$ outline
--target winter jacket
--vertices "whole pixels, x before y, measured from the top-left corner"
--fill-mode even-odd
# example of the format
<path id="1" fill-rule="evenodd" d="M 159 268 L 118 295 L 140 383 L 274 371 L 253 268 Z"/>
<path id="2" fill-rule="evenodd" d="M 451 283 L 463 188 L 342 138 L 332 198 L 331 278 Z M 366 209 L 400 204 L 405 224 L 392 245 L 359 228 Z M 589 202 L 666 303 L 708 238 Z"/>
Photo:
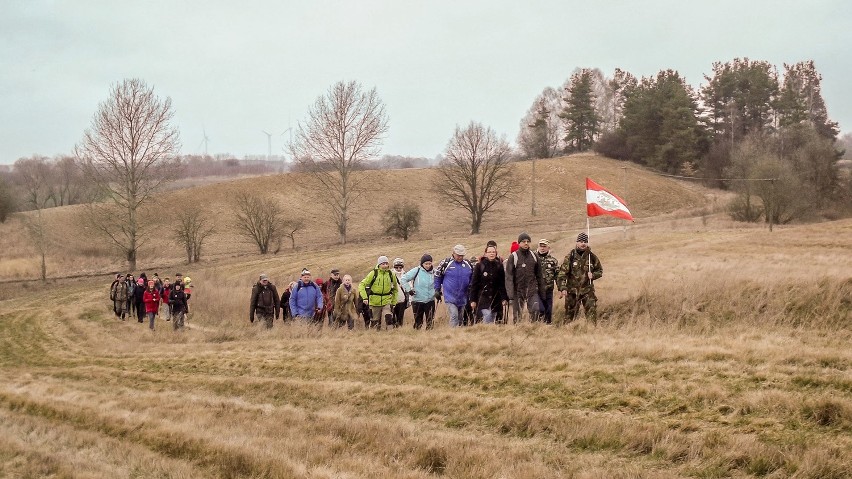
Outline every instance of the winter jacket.
<path id="1" fill-rule="evenodd" d="M 168 301 L 171 306 L 171 310 L 173 314 L 184 313 L 188 311 L 186 296 L 183 290 L 175 290 L 169 287 L 170 291 Z"/>
<path id="2" fill-rule="evenodd" d="M 335 316 L 339 322 L 350 319 L 355 320 L 357 316 L 356 302 L 358 294 L 357 288 L 352 284 L 349 289 L 341 285 L 336 291 L 334 298 L 334 306 Z"/>
<path id="3" fill-rule="evenodd" d="M 437 291 L 442 291 L 444 301 L 462 308 L 468 301 L 468 294 L 470 286 L 472 274 L 472 268 L 469 261 L 465 260 L 457 261 L 451 257 L 442 261 L 439 265 L 434 276 L 434 289 Z"/>
<path id="4" fill-rule="evenodd" d="M 559 270 L 557 278 L 557 286 L 560 291 L 572 291 L 581 294 L 586 294 L 594 291 L 594 283 L 589 280 L 587 274 L 590 269 L 590 262 L 594 280 L 596 280 L 602 277 L 602 266 L 597 256 L 588 248 L 582 252 L 574 248 L 566 256 Z"/>
<path id="5" fill-rule="evenodd" d="M 327 292 L 328 304 L 328 310 L 334 310 L 336 306 L 335 303 L 336 294 L 337 290 L 341 287 L 342 283 L 342 279 L 335 280 L 330 277 L 326 282 L 327 287 L 326 288 Z"/>
<path id="6" fill-rule="evenodd" d="M 292 317 L 302 317 L 313 318 L 317 309 L 322 309 L 324 305 L 321 290 L 313 281 L 306 284 L 302 281 L 298 281 L 291 292 L 289 303 Z"/>
<path id="7" fill-rule="evenodd" d="M 529 250 L 519 249 L 507 257 L 505 268 L 505 288 L 509 299 L 521 298 L 524 299 L 536 296 L 540 290 L 545 291 L 540 272 L 538 260 L 535 254 Z"/>
<path id="8" fill-rule="evenodd" d="M 542 254 L 536 251 L 536 256 L 538 260 L 540 273 L 542 277 L 542 282 L 545 289 L 540 291 L 542 294 L 547 291 L 553 291 L 554 283 L 558 274 L 559 264 L 558 259 L 548 252 L 547 254 Z"/>
<path id="9" fill-rule="evenodd" d="M 279 317 L 280 307 L 278 292 L 274 284 L 270 283 L 264 286 L 261 282 L 257 282 L 253 287 L 250 303 L 250 321 L 253 322 L 256 313 L 271 316 Z"/>
<path id="10" fill-rule="evenodd" d="M 402 303 L 407 301 L 407 297 L 408 293 L 411 288 L 410 283 L 401 281 L 401 279 L 405 273 L 401 272 L 394 271 L 397 281 L 398 286 L 396 300 L 396 304 Z"/>
<path id="11" fill-rule="evenodd" d="M 434 268 L 428 271 L 421 266 L 417 266 L 403 274 L 401 282 L 407 285 L 412 284 L 410 291 L 414 292 L 413 293 L 411 300 L 418 303 L 427 303 L 434 300 L 435 296 L 434 277 Z"/>
<path id="12" fill-rule="evenodd" d="M 127 282 L 122 280 L 120 281 L 115 281 L 111 288 L 111 297 L 114 301 L 119 302 L 126 302 L 128 298 L 128 291 Z"/>
<path id="13" fill-rule="evenodd" d="M 145 305 L 145 313 L 156 313 L 159 311 L 159 307 L 161 299 L 160 293 L 156 289 L 152 290 L 146 289 L 143 294 L 143 301 Z"/>
<path id="14" fill-rule="evenodd" d="M 477 302 L 477 309 L 500 309 L 502 300 L 507 300 L 507 296 L 505 288 L 505 277 L 503 265 L 499 260 L 489 261 L 487 258 L 477 263 L 474 269 L 470 292 L 470 302 Z"/>
<path id="15" fill-rule="evenodd" d="M 378 307 L 395 304 L 398 287 L 396 277 L 393 272 L 379 268 L 374 268 L 359 284 L 359 291 L 362 298 L 369 298 L 369 305 L 373 307 Z M 370 286 L 370 293 L 368 296 L 366 288 Z"/>

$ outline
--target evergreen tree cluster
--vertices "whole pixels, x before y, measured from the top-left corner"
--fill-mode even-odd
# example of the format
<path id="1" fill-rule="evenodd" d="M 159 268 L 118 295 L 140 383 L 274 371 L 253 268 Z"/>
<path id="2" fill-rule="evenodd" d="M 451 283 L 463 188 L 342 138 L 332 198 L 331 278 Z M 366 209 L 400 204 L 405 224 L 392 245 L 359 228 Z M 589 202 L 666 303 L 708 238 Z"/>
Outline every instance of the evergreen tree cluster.
<path id="1" fill-rule="evenodd" d="M 809 208 L 825 206 L 832 199 L 843 198 L 844 176 L 838 173 L 838 162 L 843 154 L 837 142 L 838 124 L 830 119 L 821 91 L 821 77 L 812 60 L 784 66 L 782 72 L 769 62 L 737 58 L 728 62 L 715 62 L 700 89 L 694 89 L 676 70 L 663 70 L 652 76 L 639 79 L 618 68 L 609 79 L 598 69 L 576 69 L 559 91 L 549 87 L 537 98 L 521 122 L 518 145 L 522 155 L 528 158 L 542 158 L 593 149 L 603 155 L 648 166 L 661 172 L 702 178 L 708 185 L 738 190 L 744 210 L 733 213 L 736 217 L 753 221 L 762 218 L 783 223 L 800 215 Z M 758 188 L 743 181 L 732 182 L 725 179 L 733 176 L 746 179 L 768 176 L 778 180 Z M 806 201 L 789 201 L 784 205 L 786 190 L 801 194 L 801 187 L 810 191 Z"/>

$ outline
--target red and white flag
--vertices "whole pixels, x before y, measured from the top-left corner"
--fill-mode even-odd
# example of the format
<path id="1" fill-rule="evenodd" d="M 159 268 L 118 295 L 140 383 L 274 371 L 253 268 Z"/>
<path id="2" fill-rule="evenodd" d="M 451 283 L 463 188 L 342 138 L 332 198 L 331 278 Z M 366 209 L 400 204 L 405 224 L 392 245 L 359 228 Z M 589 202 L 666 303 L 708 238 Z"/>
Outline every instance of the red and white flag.
<path id="1" fill-rule="evenodd" d="M 586 187 L 587 217 L 602 215 L 608 215 L 632 221 L 634 220 L 624 201 L 620 198 L 607 190 L 590 179 L 586 177 Z"/>

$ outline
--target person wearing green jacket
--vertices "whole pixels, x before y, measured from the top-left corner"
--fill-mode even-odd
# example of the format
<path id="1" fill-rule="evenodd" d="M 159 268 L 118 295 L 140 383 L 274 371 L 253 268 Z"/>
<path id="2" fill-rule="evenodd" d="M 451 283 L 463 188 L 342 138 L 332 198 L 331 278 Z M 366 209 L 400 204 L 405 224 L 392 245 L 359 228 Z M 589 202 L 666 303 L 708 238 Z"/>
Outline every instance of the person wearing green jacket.
<path id="1" fill-rule="evenodd" d="M 371 315 L 370 328 L 380 329 L 381 319 L 385 317 L 386 328 L 390 328 L 394 322 L 392 308 L 396 301 L 398 286 L 396 276 L 390 270 L 390 264 L 387 256 L 380 256 L 377 260 L 377 266 L 371 271 L 366 276 L 359 284 L 359 293 L 364 300 L 364 305 L 370 307 Z"/>

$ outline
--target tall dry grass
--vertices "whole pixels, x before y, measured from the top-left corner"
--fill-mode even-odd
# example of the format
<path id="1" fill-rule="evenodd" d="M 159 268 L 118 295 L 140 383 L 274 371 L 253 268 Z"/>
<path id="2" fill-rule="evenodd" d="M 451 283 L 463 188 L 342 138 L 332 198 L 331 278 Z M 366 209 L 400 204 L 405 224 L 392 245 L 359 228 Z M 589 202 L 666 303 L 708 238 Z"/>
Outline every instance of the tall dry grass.
<path id="1" fill-rule="evenodd" d="M 175 332 L 161 319 L 152 333 L 145 325 L 115 320 L 107 302 L 108 279 L 58 282 L 8 291 L 0 300 L 0 477 L 158 477 L 571 478 L 761 477 L 846 478 L 852 468 L 852 323 L 850 315 L 850 221 L 779 228 L 771 234 L 755 227 L 740 228 L 712 215 L 707 220 L 676 216 L 629 228 L 626 237 L 620 227 L 594 231 L 592 246 L 603 262 L 604 276 L 597 284 L 602 319 L 596 328 L 583 320 L 562 327 L 527 324 L 450 329 L 442 311 L 435 331 L 413 331 L 410 327 L 394 331 L 341 330 L 278 322 L 268 331 L 247 321 L 250 286 L 265 271 L 280 287 L 306 266 L 324 278 L 332 266 L 361 278 L 381 253 L 405 257 L 410 267 L 424 250 L 443 257 L 458 239 L 453 235 L 414 239 L 410 242 L 357 243 L 261 257 L 226 258 L 188 270 L 195 287 L 186 331 Z M 551 238 L 560 258 L 571 248 L 576 231 L 543 226 L 530 233 Z M 503 248 L 517 235 L 515 224 L 465 242 L 471 250 L 493 236 Z"/>

